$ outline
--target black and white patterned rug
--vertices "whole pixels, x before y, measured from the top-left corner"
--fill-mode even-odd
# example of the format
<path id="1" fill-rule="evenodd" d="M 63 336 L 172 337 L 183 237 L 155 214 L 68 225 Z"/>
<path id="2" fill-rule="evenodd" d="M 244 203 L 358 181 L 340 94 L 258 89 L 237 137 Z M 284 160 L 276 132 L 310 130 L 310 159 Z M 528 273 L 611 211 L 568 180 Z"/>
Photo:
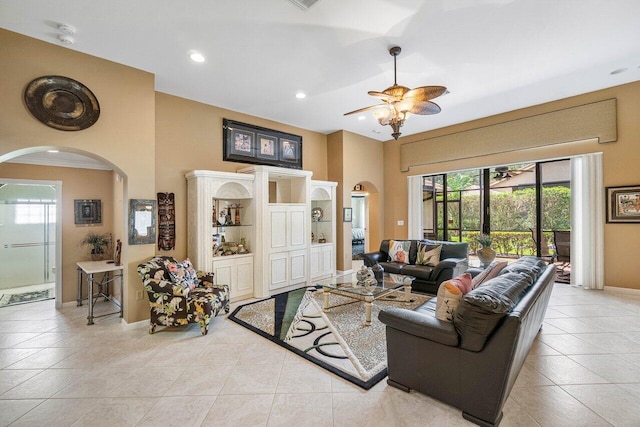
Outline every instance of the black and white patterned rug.
<path id="1" fill-rule="evenodd" d="M 386 340 L 385 325 L 378 321 L 378 312 L 385 307 L 399 307 L 411 309 L 428 300 L 429 296 L 413 295 L 411 304 L 390 300 L 374 301 L 371 326 L 365 326 L 365 303 L 331 293 L 330 302 L 331 307 L 328 313 L 323 312 L 323 293 L 314 287 L 310 287 L 279 294 L 267 299 L 242 305 L 228 317 L 233 321 L 365 389 L 370 389 L 387 375 Z"/>

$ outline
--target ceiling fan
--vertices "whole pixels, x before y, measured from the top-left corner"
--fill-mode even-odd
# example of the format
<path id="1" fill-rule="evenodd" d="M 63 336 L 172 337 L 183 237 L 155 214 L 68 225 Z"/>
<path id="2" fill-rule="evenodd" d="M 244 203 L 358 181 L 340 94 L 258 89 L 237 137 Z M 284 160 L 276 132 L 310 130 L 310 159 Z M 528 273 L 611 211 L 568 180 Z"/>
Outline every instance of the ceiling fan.
<path id="1" fill-rule="evenodd" d="M 447 88 L 442 86 L 424 86 L 413 89 L 403 86 L 397 84 L 397 80 L 396 57 L 400 54 L 401 50 L 400 46 L 394 46 L 389 49 L 389 53 L 394 59 L 394 84 L 381 92 L 377 91 L 369 91 L 368 94 L 379 99 L 384 103 L 358 109 L 344 114 L 345 116 L 375 109 L 374 116 L 382 126 L 388 125 L 392 127 L 393 131 L 392 135 L 396 141 L 401 134 L 400 128 L 404 123 L 409 113 L 421 115 L 430 115 L 439 113 L 441 109 L 439 106 L 430 100 L 447 93 Z"/>
<path id="2" fill-rule="evenodd" d="M 510 178 L 515 176 L 517 175 L 513 172 L 533 172 L 533 170 L 525 169 L 509 169 L 508 166 L 500 166 L 493 168 L 496 173 L 496 174 L 493 179 L 505 179 Z"/>

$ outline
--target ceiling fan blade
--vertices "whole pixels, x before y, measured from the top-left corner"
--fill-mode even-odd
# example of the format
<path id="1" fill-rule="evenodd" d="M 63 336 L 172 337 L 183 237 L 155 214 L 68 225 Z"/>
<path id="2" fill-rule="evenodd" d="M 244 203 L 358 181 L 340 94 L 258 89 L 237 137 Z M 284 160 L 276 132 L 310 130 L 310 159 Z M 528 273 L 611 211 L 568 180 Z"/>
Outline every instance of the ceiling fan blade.
<path id="1" fill-rule="evenodd" d="M 409 112 L 413 114 L 422 115 L 428 115 L 437 114 L 441 112 L 441 108 L 435 103 L 430 101 L 421 101 L 419 102 L 415 102 Z"/>
<path id="2" fill-rule="evenodd" d="M 378 104 L 376 105 L 370 106 L 362 108 L 346 113 L 344 113 L 345 116 L 348 115 L 354 114 L 367 111 L 370 110 L 382 107 L 388 107 L 388 104 Z"/>
<path id="3" fill-rule="evenodd" d="M 398 101 L 402 99 L 402 97 L 399 97 L 392 94 L 381 92 L 373 91 L 369 91 L 368 93 L 369 95 L 380 99 L 386 102 L 391 102 Z"/>
<path id="4" fill-rule="evenodd" d="M 442 86 L 425 86 L 411 89 L 405 94 L 403 98 L 407 99 L 411 98 L 417 101 L 425 101 L 436 98 L 442 95 L 447 92 L 447 88 Z"/>

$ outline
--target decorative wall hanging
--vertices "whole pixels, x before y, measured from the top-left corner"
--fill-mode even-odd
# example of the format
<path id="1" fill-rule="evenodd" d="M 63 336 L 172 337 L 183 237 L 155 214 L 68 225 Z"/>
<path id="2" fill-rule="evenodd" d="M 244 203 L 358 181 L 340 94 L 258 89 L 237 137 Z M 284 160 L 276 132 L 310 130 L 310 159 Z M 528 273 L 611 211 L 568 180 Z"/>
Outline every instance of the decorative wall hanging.
<path id="1" fill-rule="evenodd" d="M 640 185 L 634 186 L 606 187 L 607 211 L 606 223 L 640 223 Z"/>
<path id="2" fill-rule="evenodd" d="M 76 131 L 88 128 L 98 120 L 100 113 L 100 109 L 97 98 L 88 88 L 81 83 L 68 77 L 58 76 L 43 76 L 35 79 L 28 84 L 24 93 L 24 97 L 27 108 L 36 119 L 48 126 L 65 131 Z"/>
<path id="3" fill-rule="evenodd" d="M 158 250 L 171 250 L 175 248 L 175 200 L 174 193 L 157 193 L 158 213 Z"/>
<path id="4" fill-rule="evenodd" d="M 131 199 L 129 207 L 129 245 L 147 244 L 151 244 L 155 243 L 156 233 L 156 200 L 135 199 Z"/>
<path id="5" fill-rule="evenodd" d="M 350 208 L 343 208 L 343 222 L 352 222 L 352 208 L 348 207 Z"/>
<path id="6" fill-rule="evenodd" d="M 223 160 L 244 163 L 268 165 L 298 169 L 302 169 L 302 137 L 295 135 L 251 125 L 223 118 Z"/>
<path id="7" fill-rule="evenodd" d="M 79 199 L 81 200 L 74 200 L 74 220 L 75 224 L 98 224 L 102 223 L 101 210 L 101 200 Z"/>

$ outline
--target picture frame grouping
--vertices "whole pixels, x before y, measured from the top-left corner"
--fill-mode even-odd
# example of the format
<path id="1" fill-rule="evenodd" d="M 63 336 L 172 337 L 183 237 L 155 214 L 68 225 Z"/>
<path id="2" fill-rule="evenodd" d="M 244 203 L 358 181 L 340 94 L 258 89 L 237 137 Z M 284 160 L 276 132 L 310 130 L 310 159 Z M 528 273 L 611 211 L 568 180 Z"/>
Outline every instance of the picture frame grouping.
<path id="1" fill-rule="evenodd" d="M 223 118 L 223 160 L 236 162 L 276 166 L 297 169 L 302 169 L 302 137 L 300 136 L 264 128 Z"/>

